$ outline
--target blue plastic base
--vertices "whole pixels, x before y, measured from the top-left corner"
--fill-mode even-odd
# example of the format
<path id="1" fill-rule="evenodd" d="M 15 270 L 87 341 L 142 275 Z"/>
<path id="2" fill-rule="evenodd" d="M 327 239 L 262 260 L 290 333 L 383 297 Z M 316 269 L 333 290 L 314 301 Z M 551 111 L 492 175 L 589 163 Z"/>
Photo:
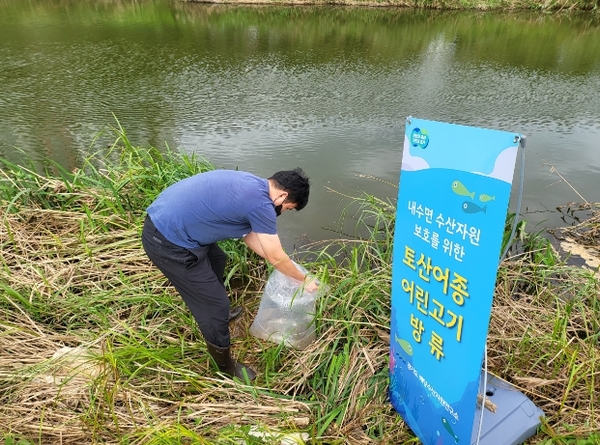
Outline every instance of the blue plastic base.
<path id="1" fill-rule="evenodd" d="M 482 372 L 480 384 L 480 393 L 483 393 L 484 378 L 486 378 L 486 391 L 488 399 L 495 404 L 497 408 L 495 413 L 483 408 L 483 420 L 479 439 L 477 443 L 481 414 L 481 408 L 476 409 L 471 445 L 517 445 L 522 443 L 537 432 L 537 428 L 541 425 L 540 417 L 544 417 L 544 412 L 522 393 L 509 383 L 491 375 Z"/>

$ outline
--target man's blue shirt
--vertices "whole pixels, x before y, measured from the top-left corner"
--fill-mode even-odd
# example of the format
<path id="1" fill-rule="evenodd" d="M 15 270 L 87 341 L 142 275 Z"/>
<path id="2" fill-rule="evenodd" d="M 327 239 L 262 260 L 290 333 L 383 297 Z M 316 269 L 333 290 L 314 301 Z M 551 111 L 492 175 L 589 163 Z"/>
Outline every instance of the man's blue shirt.
<path id="1" fill-rule="evenodd" d="M 226 239 L 243 237 L 251 231 L 264 234 L 276 234 L 276 216 L 274 204 L 269 195 L 269 185 L 267 180 L 246 172 L 227 170 L 216 170 L 198 174 L 180 181 L 166 188 L 146 210 L 156 227 L 166 239 L 181 247 L 192 249 Z"/>

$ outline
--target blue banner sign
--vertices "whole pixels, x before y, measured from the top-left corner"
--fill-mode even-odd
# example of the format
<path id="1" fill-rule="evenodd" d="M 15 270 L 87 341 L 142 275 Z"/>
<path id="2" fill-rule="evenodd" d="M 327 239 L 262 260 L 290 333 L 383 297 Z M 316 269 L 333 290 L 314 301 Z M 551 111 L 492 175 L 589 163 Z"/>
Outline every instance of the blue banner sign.
<path id="1" fill-rule="evenodd" d="M 485 345 L 502 240 L 521 134 L 408 118 L 406 127 L 395 228 L 392 276 L 392 293 L 389 396 L 393 406 L 424 445 L 470 444 Z"/>

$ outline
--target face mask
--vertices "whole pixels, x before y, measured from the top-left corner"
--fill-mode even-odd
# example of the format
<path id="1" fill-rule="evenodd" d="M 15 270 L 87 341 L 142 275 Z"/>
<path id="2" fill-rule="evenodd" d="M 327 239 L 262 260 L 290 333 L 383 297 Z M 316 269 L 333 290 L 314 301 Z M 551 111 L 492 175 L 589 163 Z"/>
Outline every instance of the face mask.
<path id="1" fill-rule="evenodd" d="M 277 205 L 279 206 L 275 206 L 275 210 L 276 214 L 277 217 L 281 215 L 282 209 L 282 205 Z"/>

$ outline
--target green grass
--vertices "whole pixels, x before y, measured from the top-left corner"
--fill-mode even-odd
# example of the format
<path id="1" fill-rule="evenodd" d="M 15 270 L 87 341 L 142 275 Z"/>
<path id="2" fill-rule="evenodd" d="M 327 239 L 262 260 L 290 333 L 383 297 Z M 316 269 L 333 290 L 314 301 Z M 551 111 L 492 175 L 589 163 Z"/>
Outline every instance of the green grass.
<path id="1" fill-rule="evenodd" d="M 380 6 L 405 7 L 427 9 L 462 10 L 532 10 L 555 11 L 572 10 L 597 11 L 599 7 L 598 0 L 583 0 L 579 1 L 567 0 L 556 0 L 543 2 L 532 0 L 487 0 L 483 1 L 479 0 L 312 0 L 307 3 L 302 4 L 319 5 L 337 5 L 360 6 Z M 285 5 L 297 3 L 292 0 L 258 0 L 254 1 L 244 1 L 244 3 L 250 3 L 280 5 Z M 189 2 L 196 2 L 199 0 L 186 0 Z M 242 3 L 233 1 L 233 3 Z"/>
<path id="2" fill-rule="evenodd" d="M 233 302 L 245 306 L 245 315 L 231 325 L 234 355 L 260 372 L 252 386 L 222 378 L 212 365 L 192 316 L 167 282 L 145 257 L 139 238 L 145 208 L 164 187 L 187 176 L 214 168 L 207 160 L 169 150 L 135 148 L 119 124 L 112 129 L 116 139 L 109 152 L 89 156 L 78 171 L 69 172 L 49 161 L 45 173 L 4 161 L 0 179 L 0 199 L 3 211 L 0 235 L 0 436 L 5 444 L 86 443 L 127 444 L 200 444 L 273 443 L 254 434 L 255 427 L 277 435 L 305 432 L 314 444 L 379 443 L 419 443 L 387 401 L 391 270 L 395 202 L 368 195 L 340 196 L 347 202 L 332 240 L 315 243 L 296 257 L 331 288 L 318 302 L 316 320 L 318 339 L 303 352 L 263 341 L 247 334 L 271 268 L 239 242 L 222 243 L 229 254 L 228 285 Z M 510 253 L 500 264 L 488 341 L 489 371 L 513 383 L 546 412 L 540 431 L 527 444 L 597 444 L 600 421 L 597 390 L 600 367 L 600 311 L 598 278 L 592 271 L 571 267 L 555 253 L 542 232 L 527 233 L 525 221 L 519 223 L 514 241 L 508 238 L 515 215 L 508 215 L 504 246 Z M 390 184 L 390 196 L 397 196 L 397 189 Z"/>

